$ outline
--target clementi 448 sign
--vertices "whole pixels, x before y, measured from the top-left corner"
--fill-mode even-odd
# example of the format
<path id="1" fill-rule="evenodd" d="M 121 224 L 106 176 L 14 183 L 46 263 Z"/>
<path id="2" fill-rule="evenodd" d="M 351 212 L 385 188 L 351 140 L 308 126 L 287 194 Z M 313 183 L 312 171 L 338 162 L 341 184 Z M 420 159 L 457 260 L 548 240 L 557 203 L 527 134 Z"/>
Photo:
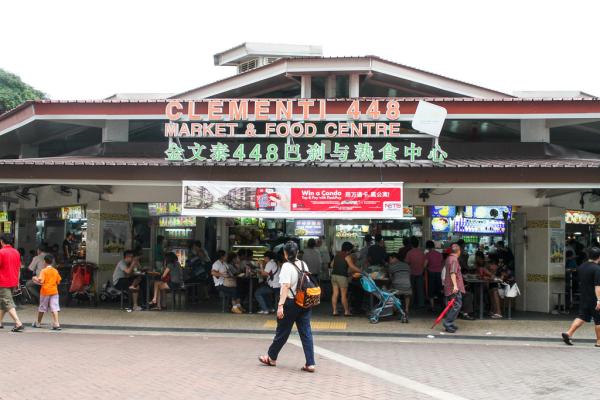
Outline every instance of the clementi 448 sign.
<path id="1" fill-rule="evenodd" d="M 204 161 L 223 162 L 229 159 L 259 161 L 320 162 L 328 159 L 340 162 L 370 162 L 374 161 L 391 162 L 404 158 L 413 162 L 424 157 L 436 163 L 442 163 L 448 156 L 436 142 L 427 153 L 414 142 L 401 146 L 395 146 L 391 141 L 375 146 L 368 139 L 399 139 L 406 130 L 401 124 L 400 102 L 393 100 L 352 100 L 343 113 L 327 113 L 328 102 L 323 99 L 290 99 L 286 100 L 232 99 L 233 100 L 171 101 L 166 105 L 165 114 L 168 121 L 164 126 L 164 136 L 172 139 L 165 153 L 167 161 L 184 162 L 200 162 Z M 302 144 L 289 142 L 280 145 L 259 143 L 252 145 L 244 143 L 232 145 L 217 140 L 239 138 L 262 139 L 286 138 L 309 139 L 313 138 L 338 139 L 345 141 L 332 143 L 330 148 L 322 141 Z M 198 141 L 186 146 L 182 145 L 178 139 L 194 139 Z M 350 143 L 347 139 L 356 141 Z"/>

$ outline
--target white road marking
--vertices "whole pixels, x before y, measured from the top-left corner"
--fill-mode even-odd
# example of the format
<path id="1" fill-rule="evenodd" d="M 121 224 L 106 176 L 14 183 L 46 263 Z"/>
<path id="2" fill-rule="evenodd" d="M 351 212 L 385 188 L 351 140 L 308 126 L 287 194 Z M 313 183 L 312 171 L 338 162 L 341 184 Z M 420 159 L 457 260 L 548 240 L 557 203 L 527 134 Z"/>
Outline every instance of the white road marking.
<path id="1" fill-rule="evenodd" d="M 466 398 L 456 395 L 396 374 L 377 368 L 373 366 L 318 346 L 314 346 L 314 353 L 322 356 L 339 363 L 384 380 L 394 384 L 429 396 L 436 399 L 445 400 L 467 400 Z M 302 347 L 301 342 L 295 339 L 291 339 L 287 341 L 295 346 Z"/>

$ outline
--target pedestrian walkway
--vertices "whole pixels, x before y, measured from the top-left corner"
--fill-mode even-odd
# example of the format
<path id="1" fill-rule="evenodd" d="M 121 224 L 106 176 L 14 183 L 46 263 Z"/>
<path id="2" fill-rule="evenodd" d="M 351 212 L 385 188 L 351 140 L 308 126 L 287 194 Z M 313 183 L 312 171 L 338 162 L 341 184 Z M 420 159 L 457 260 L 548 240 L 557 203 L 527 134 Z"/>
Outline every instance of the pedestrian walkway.
<path id="1" fill-rule="evenodd" d="M 61 322 L 64 328 L 129 330 L 136 331 L 211 332 L 221 333 L 236 332 L 272 334 L 276 323 L 275 317 L 271 315 L 244 314 L 238 315 L 227 313 L 206 313 L 179 311 L 175 312 L 154 312 L 150 311 L 132 312 L 112 309 L 76 307 L 67 307 L 61 313 Z M 487 338 L 500 340 L 518 338 L 529 340 L 552 340 L 560 338 L 560 333 L 568 328 L 571 321 L 570 317 L 541 314 L 520 313 L 513 320 L 495 320 L 489 319 L 470 321 L 458 320 L 459 332 L 453 336 L 483 339 Z M 316 335 L 376 336 L 385 337 L 416 337 L 439 336 L 452 337 L 452 335 L 442 333 L 440 325 L 435 329 L 430 329 L 435 315 L 427 313 L 412 317 L 410 323 L 404 325 L 396 319 L 385 320 L 377 324 L 371 324 L 365 316 L 358 316 L 347 318 L 330 316 L 317 312 L 312 320 L 313 328 Z M 38 309 L 33 306 L 23 306 L 18 313 L 27 324 L 33 322 Z M 589 340 L 595 337 L 591 326 L 577 332 L 577 339 Z"/>

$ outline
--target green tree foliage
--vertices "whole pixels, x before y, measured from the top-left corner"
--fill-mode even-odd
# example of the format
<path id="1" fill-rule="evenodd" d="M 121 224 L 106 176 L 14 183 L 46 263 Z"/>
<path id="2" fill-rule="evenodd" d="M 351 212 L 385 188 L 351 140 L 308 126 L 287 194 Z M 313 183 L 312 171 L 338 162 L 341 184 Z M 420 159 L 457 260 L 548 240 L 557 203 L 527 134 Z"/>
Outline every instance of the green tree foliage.
<path id="1" fill-rule="evenodd" d="M 0 68 L 0 114 L 16 107 L 26 101 L 31 100 L 43 99 L 47 96 L 42 92 L 23 82 L 19 76 L 8 72 Z"/>

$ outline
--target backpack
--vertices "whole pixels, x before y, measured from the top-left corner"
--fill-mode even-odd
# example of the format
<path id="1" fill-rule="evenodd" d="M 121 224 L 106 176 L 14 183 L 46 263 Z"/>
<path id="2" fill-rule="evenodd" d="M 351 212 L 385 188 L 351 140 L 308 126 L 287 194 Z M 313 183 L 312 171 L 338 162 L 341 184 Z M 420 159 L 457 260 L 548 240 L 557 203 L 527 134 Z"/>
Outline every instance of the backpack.
<path id="1" fill-rule="evenodd" d="M 295 262 L 291 264 L 296 268 L 299 275 L 295 293 L 292 289 L 295 300 L 295 303 L 300 307 L 307 309 L 320 304 L 321 293 L 321 289 L 308 270 L 305 263 L 302 261 L 302 270 L 296 266 Z"/>

